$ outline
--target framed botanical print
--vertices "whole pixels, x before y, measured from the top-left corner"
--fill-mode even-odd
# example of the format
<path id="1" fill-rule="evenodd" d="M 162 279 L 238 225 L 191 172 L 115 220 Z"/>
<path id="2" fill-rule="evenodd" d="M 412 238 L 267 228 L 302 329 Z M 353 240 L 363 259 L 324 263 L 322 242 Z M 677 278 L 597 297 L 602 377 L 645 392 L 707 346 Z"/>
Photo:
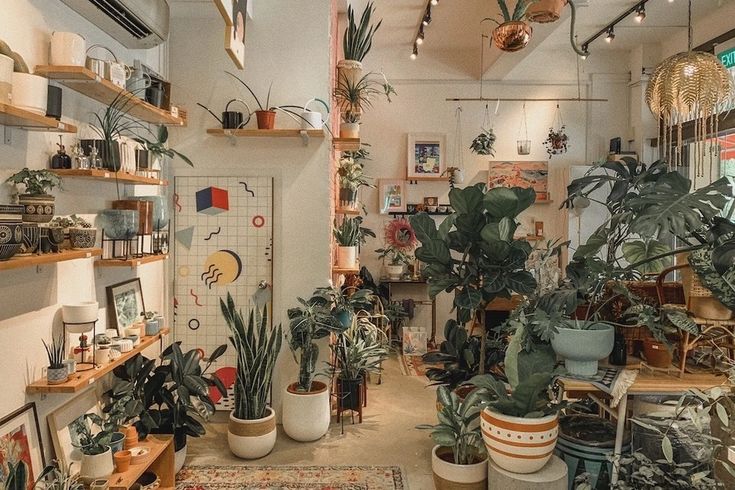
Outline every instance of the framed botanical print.
<path id="1" fill-rule="evenodd" d="M 146 311 L 142 291 L 141 283 L 139 278 L 135 278 L 130 280 L 110 286 L 106 287 L 110 326 L 114 324 L 120 335 L 124 335 L 125 329 L 130 326 L 139 319 L 142 313 Z"/>
<path id="2" fill-rule="evenodd" d="M 379 189 L 379 210 L 380 214 L 398 213 L 402 213 L 406 212 L 406 193 L 405 191 L 406 181 L 402 180 L 388 180 L 382 179 L 378 181 Z"/>
<path id="3" fill-rule="evenodd" d="M 225 49 L 228 54 L 236 66 L 240 69 L 244 69 L 245 33 L 246 29 L 247 9 L 248 0 L 231 0 L 232 5 L 230 21 L 225 29 Z"/>
<path id="4" fill-rule="evenodd" d="M 101 414 L 101 408 L 95 390 L 92 388 L 79 395 L 48 415 L 47 419 L 56 457 L 64 466 L 71 466 L 72 475 L 80 470 L 82 454 L 78 447 L 80 428 L 85 425 L 89 427 L 89 422 L 84 416 L 89 413 Z"/>
<path id="5" fill-rule="evenodd" d="M 36 480 L 43 470 L 45 466 L 43 449 L 35 403 L 28 403 L 19 409 L 0 419 L 0 487 L 4 488 L 33 490 Z"/>
<path id="6" fill-rule="evenodd" d="M 446 168 L 446 135 L 441 133 L 413 133 L 408 135 L 407 170 L 407 180 L 420 179 L 440 179 Z"/>

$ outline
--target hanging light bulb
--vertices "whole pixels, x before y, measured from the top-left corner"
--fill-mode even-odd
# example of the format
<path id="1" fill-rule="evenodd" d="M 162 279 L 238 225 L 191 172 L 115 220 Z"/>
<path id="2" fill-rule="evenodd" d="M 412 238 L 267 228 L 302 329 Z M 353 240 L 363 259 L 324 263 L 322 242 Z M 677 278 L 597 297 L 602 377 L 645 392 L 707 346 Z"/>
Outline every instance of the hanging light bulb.
<path id="1" fill-rule="evenodd" d="M 439 1 L 440 0 L 431 0 L 431 2 L 430 2 L 432 6 L 434 6 L 438 5 Z"/>
<path id="2" fill-rule="evenodd" d="M 422 25 L 415 41 L 417 45 L 419 45 L 423 44 L 425 36 L 424 32 L 423 25 Z"/>
<path id="3" fill-rule="evenodd" d="M 643 21 L 646 17 L 645 5 L 640 5 L 636 11 L 634 18 L 637 23 L 642 23 Z"/>
<path id="4" fill-rule="evenodd" d="M 607 43 L 611 43 L 615 38 L 614 28 L 611 26 L 608 30 L 606 35 L 605 40 Z"/>
<path id="5" fill-rule="evenodd" d="M 418 48 L 417 44 L 414 44 L 413 50 L 410 56 L 411 61 L 412 60 L 416 60 L 418 55 Z"/>

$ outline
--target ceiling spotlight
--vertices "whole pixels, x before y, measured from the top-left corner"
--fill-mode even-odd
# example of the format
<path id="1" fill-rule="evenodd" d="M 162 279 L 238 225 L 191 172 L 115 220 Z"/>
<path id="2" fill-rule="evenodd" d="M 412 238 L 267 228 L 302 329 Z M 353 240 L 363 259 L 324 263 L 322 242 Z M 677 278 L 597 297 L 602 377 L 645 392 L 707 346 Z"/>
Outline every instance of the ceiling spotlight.
<path id="1" fill-rule="evenodd" d="M 419 45 L 423 44 L 425 36 L 423 28 L 423 26 L 422 26 L 419 31 L 419 32 L 415 41 L 417 45 Z"/>
<path id="2" fill-rule="evenodd" d="M 590 53 L 589 53 L 587 44 L 583 44 L 581 48 L 582 50 L 582 54 L 580 55 L 581 59 L 586 60 Z"/>
<path id="3" fill-rule="evenodd" d="M 414 44 L 413 51 L 410 56 L 411 61 L 412 60 L 414 60 L 417 58 L 418 54 L 418 48 L 417 44 Z"/>
<path id="4" fill-rule="evenodd" d="M 635 21 L 641 24 L 646 17 L 645 5 L 642 4 L 637 8 L 636 13 L 634 17 Z"/>
<path id="5" fill-rule="evenodd" d="M 606 43 L 610 43 L 614 40 L 615 36 L 615 35 L 613 27 L 610 27 L 607 32 L 607 34 L 605 38 Z"/>
<path id="6" fill-rule="evenodd" d="M 430 3 L 427 7 L 425 14 L 422 21 L 423 26 L 428 26 L 431 22 L 431 5 Z"/>
<path id="7" fill-rule="evenodd" d="M 438 5 L 439 1 L 440 0 L 431 0 L 431 2 L 430 2 L 432 6 L 434 6 Z"/>

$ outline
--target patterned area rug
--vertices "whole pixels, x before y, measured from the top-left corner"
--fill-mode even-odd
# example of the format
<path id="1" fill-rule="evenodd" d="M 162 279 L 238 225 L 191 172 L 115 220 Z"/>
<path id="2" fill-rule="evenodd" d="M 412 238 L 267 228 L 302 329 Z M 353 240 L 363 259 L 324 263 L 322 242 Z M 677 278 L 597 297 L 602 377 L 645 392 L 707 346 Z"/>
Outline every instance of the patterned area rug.
<path id="1" fill-rule="evenodd" d="M 405 486 L 401 469 L 396 466 L 230 466 L 204 465 L 200 466 L 186 466 L 176 476 L 176 490 L 275 490 L 298 489 L 323 490 L 404 490 Z"/>
<path id="2" fill-rule="evenodd" d="M 441 364 L 427 363 L 429 364 L 424 363 L 421 356 L 413 356 L 400 354 L 400 368 L 403 375 L 408 376 L 425 376 L 427 369 L 434 367 L 441 367 Z"/>

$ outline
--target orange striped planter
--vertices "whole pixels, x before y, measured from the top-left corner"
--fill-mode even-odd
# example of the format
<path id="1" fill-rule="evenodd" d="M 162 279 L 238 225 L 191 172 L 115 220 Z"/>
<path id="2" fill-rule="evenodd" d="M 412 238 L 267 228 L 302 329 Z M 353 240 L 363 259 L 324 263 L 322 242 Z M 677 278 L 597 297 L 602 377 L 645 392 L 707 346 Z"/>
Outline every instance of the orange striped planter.
<path id="1" fill-rule="evenodd" d="M 522 418 L 503 415 L 485 408 L 481 415 L 481 428 L 485 444 L 489 455 L 496 464 L 505 470 L 516 473 L 533 473 L 544 467 L 551 457 L 555 448 L 558 435 L 558 414 L 551 415 L 541 418 Z"/>

